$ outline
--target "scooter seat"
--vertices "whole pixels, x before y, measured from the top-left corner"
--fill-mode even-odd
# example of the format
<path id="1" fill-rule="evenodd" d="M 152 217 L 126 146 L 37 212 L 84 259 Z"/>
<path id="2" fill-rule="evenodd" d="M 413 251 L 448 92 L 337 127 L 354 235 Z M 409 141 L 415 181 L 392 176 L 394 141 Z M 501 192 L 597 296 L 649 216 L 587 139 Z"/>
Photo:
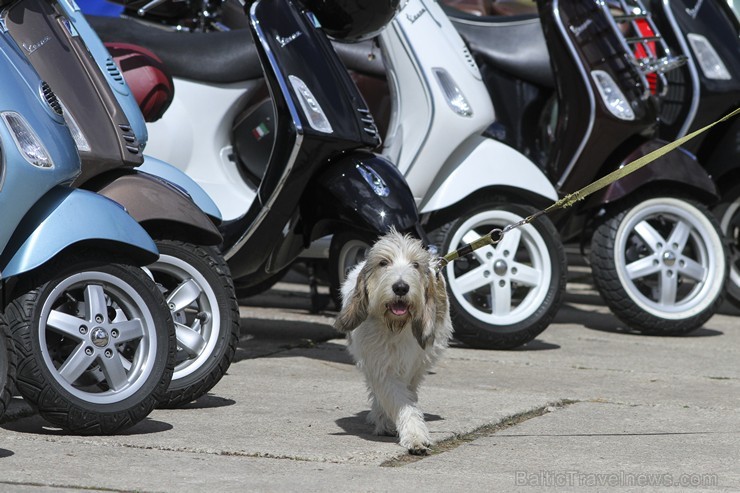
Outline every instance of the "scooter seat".
<path id="1" fill-rule="evenodd" d="M 241 29 L 224 32 L 174 32 L 150 26 L 136 20 L 114 17 L 86 16 L 90 24 L 104 42 L 125 42 L 142 46 L 150 50 L 162 60 L 170 74 L 174 77 L 198 81 L 216 83 L 230 83 L 260 78 L 263 74 L 254 42 L 249 30 Z"/>
<path id="2" fill-rule="evenodd" d="M 465 13 L 459 10 L 443 6 L 444 10 L 459 33 L 474 54 L 482 57 L 485 62 L 514 76 L 544 87 L 554 87 L 554 79 L 545 38 L 538 16 L 529 14 L 512 16 L 477 16 Z"/>

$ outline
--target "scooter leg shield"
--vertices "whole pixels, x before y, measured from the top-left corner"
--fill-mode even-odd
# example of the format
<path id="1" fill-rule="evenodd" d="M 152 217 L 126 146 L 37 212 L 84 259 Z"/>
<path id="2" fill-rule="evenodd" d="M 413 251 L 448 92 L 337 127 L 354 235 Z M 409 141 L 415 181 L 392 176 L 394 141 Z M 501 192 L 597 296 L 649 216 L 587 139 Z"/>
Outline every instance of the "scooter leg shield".
<path id="1" fill-rule="evenodd" d="M 352 152 L 331 163 L 326 170 L 315 178 L 301 204 L 303 218 L 306 220 L 306 230 L 311 232 L 312 239 L 335 232 L 338 223 L 366 230 L 378 234 L 383 234 L 391 228 L 404 232 L 409 232 L 422 237 L 423 233 L 419 225 L 419 215 L 413 195 L 403 176 L 391 162 L 380 156 L 365 152 Z"/>
<path id="2" fill-rule="evenodd" d="M 88 191 L 63 187 L 55 187 L 46 194 L 27 214 L 11 238 L 0 259 L 0 271 L 4 277 L 16 276 L 40 266 L 73 244 L 90 241 L 100 247 L 127 254 L 130 260 L 145 265 L 155 261 L 159 255 L 156 245 L 144 229 L 118 204 L 106 198 Z"/>
<path id="3" fill-rule="evenodd" d="M 190 197 L 175 185 L 162 178 L 144 173 L 135 172 L 124 174 L 112 175 L 106 180 L 96 180 L 89 186 L 94 187 L 93 191 L 111 199 L 125 207 L 134 219 L 149 231 L 163 227 L 172 233 L 173 238 L 186 240 L 192 243 L 203 245 L 218 245 L 222 240 L 220 232 L 211 220 L 193 201 Z"/>

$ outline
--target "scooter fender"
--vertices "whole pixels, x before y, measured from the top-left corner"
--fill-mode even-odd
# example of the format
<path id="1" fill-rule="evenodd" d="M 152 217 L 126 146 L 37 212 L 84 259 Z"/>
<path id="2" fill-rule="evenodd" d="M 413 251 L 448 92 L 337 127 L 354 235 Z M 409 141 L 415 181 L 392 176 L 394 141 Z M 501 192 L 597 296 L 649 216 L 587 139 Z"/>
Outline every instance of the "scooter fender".
<path id="1" fill-rule="evenodd" d="M 57 186 L 45 194 L 25 216 L 0 257 L 0 270 L 3 278 L 20 275 L 42 265 L 67 248 L 84 243 L 95 247 L 123 253 L 133 262 L 143 265 L 156 261 L 159 255 L 156 245 L 148 234 L 119 204 L 89 191 Z"/>
<path id="2" fill-rule="evenodd" d="M 213 220 L 216 224 L 220 224 L 222 220 L 222 215 L 217 205 L 199 184 L 178 168 L 166 162 L 151 156 L 145 155 L 143 164 L 137 167 L 138 170 L 153 175 L 163 178 L 181 188 L 189 195 L 195 204 Z"/>
<path id="3" fill-rule="evenodd" d="M 163 230 L 169 235 L 198 245 L 216 245 L 221 243 L 222 237 L 216 226 L 182 189 L 160 177 L 139 171 L 132 170 L 122 174 L 109 174 L 85 184 L 87 188 L 113 200 L 126 208 L 130 215 L 152 234 Z"/>
<path id="4" fill-rule="evenodd" d="M 381 235 L 393 227 L 399 231 L 419 233 L 419 214 L 411 191 L 403 176 L 395 166 L 386 158 L 369 152 L 353 151 L 330 163 L 326 170 L 319 174 L 308 189 L 311 193 L 307 194 L 302 202 L 302 215 L 311 231 L 315 228 L 319 231 L 313 234 L 314 239 L 330 231 L 321 227 L 321 223 L 338 222 L 349 224 Z"/>
<path id="5" fill-rule="evenodd" d="M 420 205 L 420 210 L 422 214 L 444 209 L 466 198 L 476 191 L 489 188 L 510 189 L 529 197 L 543 205 L 558 200 L 557 191 L 539 168 L 525 156 L 509 146 L 495 140 L 477 135 L 466 142 L 452 154 L 434 179 Z"/>
<path id="6" fill-rule="evenodd" d="M 596 194 L 587 202 L 586 207 L 597 207 L 601 205 L 616 201 L 650 184 L 662 183 L 674 186 L 679 183 L 684 190 L 688 190 L 697 198 L 707 203 L 712 203 L 719 198 L 717 187 L 707 172 L 698 161 L 695 156 L 682 148 L 678 148 L 608 186 L 600 193 Z M 629 155 L 619 164 L 619 168 L 663 146 L 666 142 L 655 139 L 644 143 Z"/>

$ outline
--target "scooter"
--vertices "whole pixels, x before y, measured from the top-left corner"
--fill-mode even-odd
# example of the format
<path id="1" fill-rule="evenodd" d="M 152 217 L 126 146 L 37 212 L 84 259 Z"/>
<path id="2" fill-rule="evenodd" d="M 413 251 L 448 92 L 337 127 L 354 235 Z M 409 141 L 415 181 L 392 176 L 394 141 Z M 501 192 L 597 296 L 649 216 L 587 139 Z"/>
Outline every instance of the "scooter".
<path id="1" fill-rule="evenodd" d="M 3 16 L 8 33 L 19 46 L 33 46 L 34 40 L 47 40 L 36 49 L 26 49 L 26 57 L 58 96 L 66 122 L 72 130 L 82 161 L 82 170 L 72 185 L 95 192 L 121 203 L 155 240 L 161 255 L 147 270 L 163 292 L 176 323 L 178 346 L 176 370 L 168 392 L 159 403 L 160 407 L 175 407 L 195 400 L 213 387 L 227 371 L 235 352 L 239 334 L 238 308 L 228 267 L 216 246 L 222 239 L 216 225 L 221 218 L 217 207 L 197 185 L 177 169 L 141 154 L 147 134 L 144 122 L 135 102 L 124 105 L 131 99 L 129 90 L 120 76 L 115 77 L 114 64 L 100 58 L 109 56 L 78 10 L 67 1 L 21 0 L 9 4 Z M 212 213 L 210 218 L 199 206 Z"/>
<path id="2" fill-rule="evenodd" d="M 234 85 L 209 84 L 211 102 L 205 108 L 198 96 L 190 100 L 198 106 L 188 109 L 200 123 L 194 131 L 203 133 L 197 142 L 185 138 L 194 147 L 175 149 L 153 133 L 176 116 L 176 126 L 185 125 L 183 136 L 193 131 L 180 107 L 173 104 L 162 119 L 149 127 L 149 152 L 177 164 L 214 196 L 225 218 L 221 228 L 225 239 L 223 247 L 239 291 L 262 288 L 281 275 L 315 239 L 340 231 L 353 231 L 371 239 L 391 227 L 423 237 L 414 200 L 404 179 L 390 162 L 369 152 L 381 143 L 373 119 L 355 85 L 343 69 L 326 37 L 301 16 L 311 16 L 310 10 L 290 20 L 265 40 L 254 26 L 258 21 L 250 17 L 251 32 L 213 33 L 227 35 L 220 38 L 222 51 L 239 64 L 220 64 L 197 34 L 162 32 L 121 19 L 89 19 L 104 40 L 130 41 L 141 33 L 150 40 L 149 45 L 165 46 L 194 60 L 205 60 L 209 66 L 189 69 L 210 80 L 222 80 L 247 72 L 249 77 Z M 267 110 L 270 118 L 250 129 L 235 120 L 238 111 L 249 112 Z M 255 135 L 258 139 L 233 139 L 244 144 L 242 148 L 231 147 L 230 131 Z M 183 94 L 203 83 L 176 80 L 176 93 Z M 291 25 L 301 43 L 282 39 Z M 264 52 L 280 54 L 282 66 L 273 63 Z M 288 57 L 299 56 L 311 61 L 312 69 Z M 254 99 L 256 93 L 267 96 L 273 95 L 267 106 L 261 105 L 263 98 Z M 249 158 L 247 163 L 237 164 L 237 153 Z M 275 35 L 285 44 L 271 47 Z M 289 13 L 299 8 L 292 4 L 284 6 Z M 234 105 L 235 100 L 243 100 L 243 105 Z M 291 114 L 291 107 L 302 110 Z"/>
<path id="3" fill-rule="evenodd" d="M 426 231 L 433 231 L 433 242 L 448 250 L 484 230 L 518 220 L 535 211 L 529 204 L 544 206 L 558 197 L 555 191 L 539 169 L 523 155 L 494 140 L 479 136 L 494 117 L 490 99 L 475 67 L 470 65 L 461 40 L 440 10 L 435 11 L 440 22 L 411 23 L 405 19 L 425 5 L 412 0 L 379 36 L 384 57 L 369 63 L 366 53 L 373 51 L 372 46 L 334 44 L 345 64 L 357 72 L 377 78 L 385 78 L 383 60 L 390 61 L 388 70 L 397 80 L 399 94 L 394 94 L 393 124 L 382 151 L 402 172 L 422 210 Z M 261 90 L 261 74 L 255 70 L 247 78 L 231 87 L 194 80 L 194 67 L 182 67 L 175 59 L 184 42 L 199 50 L 195 59 L 214 59 L 206 54 L 225 50 L 229 39 L 247 60 L 251 47 L 243 41 L 243 31 L 188 35 L 176 34 L 167 36 L 139 24 L 115 19 L 94 19 L 93 24 L 109 39 L 144 44 L 164 60 L 166 66 L 174 65 L 176 93 L 174 102 L 162 119 L 150 126 L 151 148 L 176 163 L 189 163 L 182 168 L 208 188 L 207 179 L 218 179 L 219 189 L 230 188 L 229 193 L 221 193 L 219 206 L 228 214 L 237 214 L 242 202 L 250 203 L 262 172 L 261 168 L 273 145 L 274 130 L 270 99 Z M 512 348 L 532 340 L 546 328 L 559 307 L 565 285 L 565 255 L 554 226 L 545 218 L 510 236 L 505 245 L 483 251 L 476 259 L 463 261 L 445 270 L 452 291 L 457 337 L 473 346 L 493 348 Z M 342 231 L 332 237 L 328 250 L 330 285 L 338 286 L 346 269 L 361 257 L 372 239 L 358 231 Z M 189 158 L 169 143 L 165 135 L 186 132 L 209 135 L 204 144 L 192 150 L 194 158 Z M 449 84 L 459 83 L 470 107 L 468 114 L 452 106 L 451 97 L 439 84 L 441 76 Z M 205 171 L 206 156 L 224 172 L 221 177 Z M 200 71 L 199 79 L 215 78 L 215 72 Z M 210 115 L 199 104 L 209 100 Z M 517 173 L 508 173 L 509 166 L 516 166 Z M 412 46 L 404 51 L 402 43 Z"/>
<path id="4" fill-rule="evenodd" d="M 0 208 L 4 217 L 0 231 L 0 294 L 3 311 L 9 322 L 17 364 L 10 363 L 10 376 L 17 367 L 17 389 L 50 423 L 77 434 L 108 434 L 118 432 L 144 419 L 166 393 L 174 367 L 175 334 L 173 320 L 158 288 L 138 266 L 152 263 L 159 256 L 156 246 L 144 229 L 117 203 L 88 191 L 69 188 L 69 184 L 80 174 L 80 161 L 74 139 L 63 119 L 61 105 L 48 84 L 41 79 L 6 31 L 0 29 L 0 171 Z M 2 387 L 2 408 L 8 403 L 10 385 L 7 380 Z M 0 9 L 4 13 L 9 2 L 3 2 Z"/>
<path id="5" fill-rule="evenodd" d="M 740 105 L 740 23 L 728 3 L 720 0 L 709 0 L 699 3 L 682 0 L 651 1 L 650 8 L 657 25 L 675 51 L 689 57 L 686 65 L 668 74 L 671 85 L 662 103 L 659 134 L 667 140 L 678 138 L 717 119 Z M 721 201 L 712 209 L 719 221 L 722 232 L 729 241 L 731 258 L 730 272 L 726 288 L 727 300 L 740 307 L 740 148 L 737 144 L 740 139 L 740 119 L 735 119 L 686 144 L 686 149 L 694 154 L 717 184 Z"/>
<path id="6" fill-rule="evenodd" d="M 613 13 L 605 2 L 562 2 L 553 0 L 537 2 L 539 16 L 475 17 L 451 9 L 447 12 L 480 64 L 499 116 L 489 132 L 519 149 L 541 165 L 562 193 L 569 193 L 662 145 L 655 135 L 660 99 L 668 89 L 667 77 L 658 77 L 654 94 L 646 75 L 666 73 L 684 61 L 669 52 L 638 61 L 631 46 L 646 45 L 662 38 L 656 26 L 649 40 L 631 28 L 637 18 L 651 21 L 649 13 L 637 5 L 623 5 L 625 13 Z M 701 326 L 714 314 L 720 303 L 728 266 L 727 253 L 717 222 L 706 207 L 717 200 L 717 191 L 709 176 L 692 155 L 680 150 L 663 157 L 554 218 L 565 241 L 590 242 L 590 261 L 595 284 L 611 310 L 633 330 L 654 334 L 684 334 Z"/>

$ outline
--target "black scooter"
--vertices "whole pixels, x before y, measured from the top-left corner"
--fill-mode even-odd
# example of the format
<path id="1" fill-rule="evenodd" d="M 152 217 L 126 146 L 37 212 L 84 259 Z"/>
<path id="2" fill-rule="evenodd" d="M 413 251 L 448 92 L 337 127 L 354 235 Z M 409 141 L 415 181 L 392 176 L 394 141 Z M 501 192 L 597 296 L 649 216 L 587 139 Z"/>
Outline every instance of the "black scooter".
<path id="1" fill-rule="evenodd" d="M 714 121 L 740 106 L 740 21 L 727 2 L 722 0 L 707 0 L 699 2 L 688 0 L 654 1 L 649 5 L 658 27 L 675 51 L 688 56 L 688 64 L 667 74 L 671 84 L 662 104 L 659 133 L 664 139 L 672 140 Z M 697 156 L 699 161 L 711 175 L 718 187 L 720 201 L 713 209 L 720 223 L 721 230 L 729 241 L 731 259 L 730 272 L 726 286 L 727 299 L 740 308 L 740 145 L 740 119 L 736 118 L 716 127 L 709 132 L 687 143 L 685 148 Z"/>
<path id="2" fill-rule="evenodd" d="M 257 186 L 257 195 L 244 213 L 223 223 L 220 228 L 224 238 L 222 247 L 240 294 L 259 292 L 280 276 L 315 240 L 332 234 L 336 237 L 351 237 L 350 232 L 370 240 L 392 228 L 424 238 L 413 196 L 403 177 L 392 163 L 371 151 L 380 145 L 379 132 L 363 98 L 342 64 L 323 30 L 333 22 L 325 12 L 312 12 L 311 7 L 323 9 L 323 3 L 280 1 L 256 2 L 248 5 L 249 30 L 256 43 L 248 46 L 243 37 L 247 32 L 222 33 L 217 42 L 206 45 L 197 33 L 176 33 L 142 27 L 121 19 L 89 19 L 104 40 L 141 43 L 161 57 L 168 66 L 187 55 L 202 56 L 209 69 L 206 73 L 198 73 L 189 62 L 188 78 L 194 80 L 223 80 L 236 73 L 250 73 L 261 84 L 266 81 L 265 99 L 257 98 L 255 103 L 241 111 L 250 118 L 237 119 L 233 128 L 235 160 L 247 156 L 239 170 L 241 178 Z M 242 132 L 250 136 L 268 120 L 267 139 L 240 138 Z M 381 7 L 393 10 L 397 1 Z M 240 58 L 223 64 L 237 53 Z"/>
<path id="3" fill-rule="evenodd" d="M 493 100 L 498 117 L 487 133 L 525 153 L 542 167 L 562 193 L 572 193 L 592 181 L 662 145 L 656 136 L 659 105 L 670 85 L 666 74 L 684 60 L 668 51 L 638 59 L 636 46 L 649 56 L 652 47 L 662 45 L 659 30 L 651 23 L 652 36 L 646 37 L 636 26 L 638 21 L 652 22 L 649 13 L 635 0 L 613 2 L 537 0 L 538 15 L 479 17 L 448 8 L 448 14 L 476 57 Z M 655 334 L 682 334 L 698 328 L 714 314 L 722 300 L 722 290 L 727 274 L 727 253 L 717 222 L 707 208 L 718 199 L 715 184 L 692 155 L 679 149 L 554 217 L 564 240 L 590 244 L 590 258 L 595 284 L 612 311 L 634 330 Z"/>

